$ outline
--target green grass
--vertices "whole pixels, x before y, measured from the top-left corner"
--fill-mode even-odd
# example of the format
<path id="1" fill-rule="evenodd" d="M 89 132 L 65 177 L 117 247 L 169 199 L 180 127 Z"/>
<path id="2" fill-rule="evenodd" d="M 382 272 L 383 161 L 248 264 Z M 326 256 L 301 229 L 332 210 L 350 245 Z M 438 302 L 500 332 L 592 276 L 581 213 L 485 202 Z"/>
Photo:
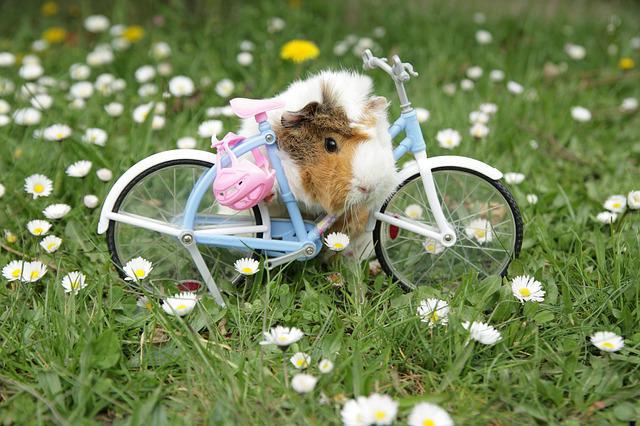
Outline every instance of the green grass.
<path id="1" fill-rule="evenodd" d="M 33 139 L 31 129 L 12 124 L 0 128 L 0 181 L 7 189 L 0 201 L 0 228 L 15 232 L 19 240 L 7 247 L 56 267 L 36 284 L 0 284 L 0 423 L 5 424 L 95 423 L 164 424 L 339 424 L 341 400 L 380 391 L 400 401 L 400 424 L 417 401 L 427 400 L 443 406 L 460 425 L 485 424 L 625 424 L 640 417 L 640 329 L 640 281 L 640 221 L 636 212 L 610 227 L 594 220 L 607 196 L 640 188 L 640 121 L 637 114 L 622 114 L 616 109 L 624 97 L 640 97 L 638 71 L 621 72 L 616 65 L 621 55 L 640 61 L 629 40 L 637 34 L 640 10 L 633 2 L 514 3 L 510 2 L 453 3 L 415 1 L 393 8 L 380 1 L 354 2 L 329 7 L 327 1 L 301 2 L 299 9 L 282 2 L 241 4 L 190 2 L 188 11 L 177 2 L 119 2 L 62 4 L 59 16 L 42 18 L 35 2 L 4 2 L 0 19 L 0 50 L 23 54 L 44 29 L 57 24 L 74 33 L 73 43 L 52 47 L 41 55 L 47 76 L 68 80 L 68 66 L 82 61 L 95 40 L 82 31 L 80 16 L 101 12 L 118 22 L 143 25 L 147 36 L 90 77 L 107 71 L 126 79 L 128 87 L 114 98 L 125 104 L 125 115 L 112 120 L 102 110 L 105 99 L 95 94 L 81 112 L 67 107 L 63 90 L 51 90 L 55 102 L 38 127 L 62 121 L 74 128 L 74 136 L 60 144 Z M 157 305 L 149 312 L 136 308 L 136 296 L 119 278 L 110 263 L 104 238 L 95 232 L 99 212 L 84 208 L 81 197 L 91 192 L 103 199 L 110 188 L 92 174 L 82 180 L 65 177 L 64 170 L 69 163 L 83 158 L 113 170 L 116 177 L 136 161 L 154 152 L 173 148 L 178 137 L 195 134 L 208 106 L 223 106 L 226 101 L 199 83 L 203 76 L 215 82 L 226 76 L 236 82 L 235 96 L 268 97 L 285 87 L 300 70 L 278 58 L 279 47 L 291 38 L 306 37 L 318 43 L 322 55 L 301 72 L 331 67 L 361 68 L 358 56 L 334 57 L 333 45 L 350 33 L 368 37 L 381 24 L 388 35 L 376 40 L 378 56 L 397 52 L 422 74 L 407 86 L 415 105 L 429 108 L 432 118 L 423 126 L 431 155 L 450 154 L 432 142 L 437 131 L 451 126 L 463 134 L 463 143 L 452 153 L 477 158 L 504 170 L 526 173 L 525 182 L 511 187 L 525 218 L 524 248 L 509 274 L 527 273 L 542 282 L 548 295 L 543 303 L 522 305 L 513 299 L 507 281 L 469 277 L 458 283 L 438 283 L 407 294 L 382 276 L 370 277 L 367 268 L 338 263 L 328 268 L 316 262 L 293 265 L 269 277 L 258 276 L 228 298 L 229 308 L 221 311 L 209 297 L 183 320 L 167 316 Z M 154 61 L 146 55 L 152 40 L 170 43 L 174 73 L 192 76 L 200 93 L 184 106 L 167 102 L 167 125 L 160 132 L 131 122 L 131 110 L 141 103 L 133 73 L 137 67 Z M 302 397 L 284 386 L 280 352 L 259 346 L 262 330 L 277 324 L 297 326 L 307 334 L 294 348 L 309 353 L 317 376 L 316 361 L 325 356 L 336 362 L 334 372 L 322 376 L 314 392 Z M 65 239 L 60 252 L 46 256 L 25 225 L 53 201 L 73 205 L 71 214 L 54 224 L 53 233 Z M 414 313 L 419 301 L 427 296 L 445 298 L 451 305 L 450 325 L 429 330 Z M 476 143 L 468 135 L 468 114 L 484 101 L 499 105 L 487 140 Z M 472 318 L 488 320 L 504 334 L 496 346 L 466 345 L 467 335 L 460 322 Z M 55 180 L 53 196 L 32 200 L 22 189 L 25 176 L 40 172 Z M 587 337 L 600 329 L 624 335 L 626 348 L 614 354 L 604 354 L 590 344 Z M 446 96 L 441 85 L 459 82 L 468 66 L 479 65 L 486 71 L 474 90 Z M 503 84 L 492 84 L 486 75 L 493 68 L 503 69 L 507 77 L 536 92 L 536 97 L 510 95 Z M 59 281 L 67 272 L 80 269 L 90 284 L 76 296 L 65 295 Z M 105 148 L 81 143 L 82 128 L 103 127 L 110 135 Z M 255 41 L 254 62 L 248 69 L 236 64 L 239 42 L 245 39 Z M 562 50 L 566 41 L 585 45 L 588 54 L 583 61 L 571 61 Z M 395 101 L 392 82 L 379 72 L 372 72 L 377 92 Z M 582 104 L 593 112 L 593 121 L 578 124 L 571 119 L 570 107 Z M 281 15 L 288 25 L 281 33 L 266 34 L 266 18 Z M 555 78 L 543 77 L 546 62 L 567 62 L 568 70 Z M 478 46 L 473 36 L 477 28 L 490 29 L 495 40 L 488 46 Z M 344 275 L 344 286 L 335 286 L 326 277 L 337 270 Z M 479 9 L 488 15 L 485 25 L 473 24 L 472 14 Z M 0 76 L 19 82 L 15 68 L 0 69 Z M 10 95 L 5 98 L 14 109 L 29 102 Z M 0 266 L 19 257 L 2 249 Z M 166 17 L 163 28 L 150 24 L 154 13 Z M 611 13 L 621 20 L 611 33 L 606 29 Z M 527 205 L 525 194 L 538 194 L 538 205 Z M 235 129 L 238 120 L 225 118 L 225 130 Z M 609 44 L 618 45 L 618 54 L 607 54 Z M 208 149 L 208 141 L 199 138 L 199 149 Z M 321 406 L 321 391 L 332 401 Z"/>

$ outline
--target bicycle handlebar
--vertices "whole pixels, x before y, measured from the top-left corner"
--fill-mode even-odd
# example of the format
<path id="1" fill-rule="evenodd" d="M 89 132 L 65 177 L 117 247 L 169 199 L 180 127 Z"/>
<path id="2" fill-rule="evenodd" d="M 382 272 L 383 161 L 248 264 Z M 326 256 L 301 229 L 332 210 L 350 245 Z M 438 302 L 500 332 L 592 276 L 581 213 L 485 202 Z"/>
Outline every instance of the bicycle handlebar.
<path id="1" fill-rule="evenodd" d="M 408 81 L 412 76 L 417 77 L 418 73 L 414 71 L 413 66 L 409 63 L 403 63 L 398 55 L 393 55 L 392 60 L 393 65 L 389 64 L 387 59 L 375 57 L 372 53 L 370 49 L 366 49 L 362 56 L 363 62 L 363 69 L 370 70 L 376 68 L 380 68 L 392 77 L 397 82 L 401 82 Z"/>

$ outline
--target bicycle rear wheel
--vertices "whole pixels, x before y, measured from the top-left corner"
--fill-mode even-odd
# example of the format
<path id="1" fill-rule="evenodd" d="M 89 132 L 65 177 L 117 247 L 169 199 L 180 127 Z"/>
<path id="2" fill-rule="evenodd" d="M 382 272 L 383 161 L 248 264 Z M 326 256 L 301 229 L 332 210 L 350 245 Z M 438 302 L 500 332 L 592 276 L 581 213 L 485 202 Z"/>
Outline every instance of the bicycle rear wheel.
<path id="1" fill-rule="evenodd" d="M 442 282 L 458 281 L 465 274 L 476 272 L 479 276 L 504 275 L 511 260 L 518 255 L 522 244 L 523 227 L 520 212 L 510 192 L 501 184 L 473 170 L 455 167 L 442 167 L 431 170 L 445 217 L 456 233 L 457 241 L 454 246 L 446 248 L 436 241 L 379 221 L 376 224 L 373 235 L 375 251 L 383 270 L 407 289 L 414 289 L 418 286 Z M 420 174 L 415 174 L 402 183 L 397 190 L 381 208 L 381 212 L 421 223 L 436 228 L 436 223 L 426 197 Z"/>
<path id="2" fill-rule="evenodd" d="M 147 291 L 163 294 L 170 294 L 177 291 L 200 289 L 205 288 L 200 275 L 190 255 L 175 237 L 111 220 L 107 234 L 107 241 L 113 262 L 120 273 L 124 277 L 123 267 L 130 260 L 139 256 L 153 262 L 153 271 L 145 282 Z M 214 165 L 210 162 L 190 159 L 178 159 L 159 164 L 141 173 L 122 191 L 114 206 L 114 212 L 138 216 L 180 229 L 187 200 L 198 179 Z M 242 211 L 231 210 L 218 204 L 211 191 L 207 191 L 200 204 L 196 218 L 195 229 L 220 226 L 245 225 L 262 225 L 262 218 L 258 207 Z M 198 245 L 199 249 L 218 286 L 228 284 L 237 285 L 245 278 L 234 269 L 233 262 L 242 257 L 250 257 L 254 254 L 248 249 L 240 250 Z M 261 238 L 261 232 L 244 235 Z"/>

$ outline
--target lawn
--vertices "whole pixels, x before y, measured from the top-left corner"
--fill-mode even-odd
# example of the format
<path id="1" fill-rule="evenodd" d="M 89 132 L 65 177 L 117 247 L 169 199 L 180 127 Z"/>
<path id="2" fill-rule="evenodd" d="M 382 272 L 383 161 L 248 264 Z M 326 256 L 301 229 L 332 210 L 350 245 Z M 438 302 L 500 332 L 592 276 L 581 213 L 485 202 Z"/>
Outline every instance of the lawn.
<path id="1" fill-rule="evenodd" d="M 341 424 L 345 401 L 378 392 L 398 402 L 397 424 L 405 424 L 415 404 L 429 402 L 444 408 L 458 425 L 563 424 L 623 425 L 640 418 L 640 216 L 629 207 L 610 224 L 602 222 L 603 204 L 610 196 L 640 190 L 640 118 L 636 101 L 640 95 L 640 7 L 632 1 L 465 2 L 411 1 L 392 6 L 385 1 L 117 2 L 3 2 L 0 24 L 0 84 L 0 267 L 16 260 L 44 262 L 48 272 L 33 283 L 0 279 L 0 424 Z M 525 232 L 521 256 L 510 265 L 508 278 L 466 276 L 461 279 L 430 282 L 408 293 L 365 262 L 357 266 L 348 260 L 296 262 L 284 268 L 256 274 L 224 296 L 229 306 L 222 310 L 204 293 L 192 312 L 182 317 L 167 315 L 157 298 L 140 307 L 136 286 L 122 280 L 111 263 L 105 237 L 96 233 L 100 209 L 92 195 L 102 202 L 116 178 L 136 162 L 153 153 L 187 145 L 210 151 L 210 139 L 198 135 L 201 122 L 221 119 L 225 131 L 236 130 L 240 121 L 216 111 L 234 97 L 271 97 L 296 78 L 329 67 L 362 70 L 361 58 L 353 52 L 370 46 L 378 57 L 397 53 L 421 74 L 406 85 L 413 104 L 430 112 L 422 126 L 430 155 L 462 155 L 476 158 L 513 174 L 508 185 L 521 209 Z M 312 392 L 300 394 L 287 385 L 297 371 L 276 347 L 260 345 L 264 332 L 277 325 L 297 327 L 306 334 L 285 353 L 306 352 L 311 358 L 307 373 L 319 378 Z M 63 239 L 58 250 L 49 254 L 27 227 L 28 221 L 45 219 L 43 209 L 58 202 L 72 206 L 69 214 L 51 222 L 50 234 Z M 280 48 L 297 37 L 315 42 L 321 54 L 315 59 L 299 65 L 280 58 Z M 512 295 L 511 280 L 521 274 L 536 278 L 546 293 L 542 302 L 521 302 Z M 425 298 L 443 299 L 449 304 L 448 324 L 428 325 L 415 312 Z M 472 138 L 469 114 L 485 102 L 497 105 L 484 138 Z M 471 339 L 463 321 L 487 321 L 501 333 L 501 340 L 489 346 Z M 378 93 L 392 101 L 391 116 L 400 112 L 392 81 L 380 71 L 369 71 Z M 162 98 L 171 77 L 186 75 L 196 84 L 190 96 Z M 24 190 L 26 177 L 42 173 L 52 181 L 51 195 L 35 198 Z M 624 348 L 614 352 L 602 351 L 589 338 L 601 330 L 624 337 Z M 451 151 L 437 144 L 438 131 L 455 128 L 463 138 Z M 63 276 L 81 270 L 88 284 L 77 292 L 64 292 Z M 85 178 L 69 177 L 68 165 L 86 159 L 93 165 Z M 103 23 L 99 18 L 85 25 L 85 18 L 98 13 L 122 27 L 95 33 Z M 138 106 L 152 101 L 166 106 L 140 121 Z M 101 132 L 87 143 L 87 128 L 102 128 L 108 137 L 100 144 Z M 334 370 L 321 374 L 318 361 L 331 359 Z M 61 141 L 47 140 L 62 131 Z"/>

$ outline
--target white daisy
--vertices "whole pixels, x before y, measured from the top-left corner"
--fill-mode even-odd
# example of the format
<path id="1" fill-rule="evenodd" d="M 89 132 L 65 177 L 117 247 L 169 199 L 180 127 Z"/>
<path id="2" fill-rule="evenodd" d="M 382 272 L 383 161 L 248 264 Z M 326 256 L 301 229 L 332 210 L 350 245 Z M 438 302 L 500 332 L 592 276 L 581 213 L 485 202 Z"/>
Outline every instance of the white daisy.
<path id="1" fill-rule="evenodd" d="M 48 219 L 54 220 L 59 219 L 65 216 L 71 210 L 71 206 L 61 203 L 59 204 L 52 204 L 46 207 L 43 211 L 44 216 Z"/>
<path id="2" fill-rule="evenodd" d="M 28 107 L 24 108 L 16 109 L 13 114 L 13 119 L 16 124 L 21 125 L 27 126 L 34 125 L 38 124 L 41 120 L 42 115 L 40 111 L 34 108 Z"/>
<path id="3" fill-rule="evenodd" d="M 491 115 L 495 114 L 498 110 L 498 106 L 494 103 L 481 103 L 479 107 L 479 111 L 490 116 Z"/>
<path id="4" fill-rule="evenodd" d="M 13 260 L 3 267 L 2 272 L 3 276 L 9 281 L 15 281 L 20 279 L 22 275 L 22 272 L 24 268 L 24 262 L 20 260 Z"/>
<path id="5" fill-rule="evenodd" d="M 504 80 L 505 76 L 505 75 L 504 71 L 497 69 L 493 69 L 495 70 L 490 71 L 489 76 L 490 80 L 494 82 L 500 82 Z"/>
<path id="6" fill-rule="evenodd" d="M 452 96 L 456 93 L 457 89 L 457 86 L 453 83 L 447 83 L 442 86 L 442 89 L 444 93 L 450 96 Z"/>
<path id="7" fill-rule="evenodd" d="M 586 50 L 583 46 L 571 43 L 567 43 L 564 47 L 565 52 L 571 59 L 576 60 L 583 60 L 586 55 Z"/>
<path id="8" fill-rule="evenodd" d="M 151 54 L 156 60 L 160 60 L 165 59 L 170 56 L 171 52 L 171 48 L 168 43 L 161 41 L 153 44 L 151 48 Z"/>
<path id="9" fill-rule="evenodd" d="M 430 327 L 432 327 L 437 324 L 447 324 L 448 322 L 449 307 L 446 301 L 434 298 L 427 298 L 429 299 L 422 300 L 417 309 L 417 313 L 422 322 L 428 323 Z"/>
<path id="10" fill-rule="evenodd" d="M 156 71 L 154 67 L 150 65 L 145 65 L 140 67 L 136 70 L 134 74 L 136 79 L 139 83 L 144 83 L 148 82 L 154 78 L 156 74 Z"/>
<path id="11" fill-rule="evenodd" d="M 477 66 L 472 66 L 466 70 L 466 73 L 467 77 L 473 80 L 477 80 L 478 79 L 483 75 L 483 71 L 481 67 Z"/>
<path id="12" fill-rule="evenodd" d="M 249 52 L 240 52 L 236 57 L 238 64 L 243 65 L 241 66 L 246 66 L 250 65 L 253 61 L 253 55 Z"/>
<path id="13" fill-rule="evenodd" d="M 128 276 L 124 280 L 137 282 L 146 278 L 153 269 L 152 262 L 149 261 L 141 257 L 136 257 L 125 264 L 123 268 L 124 273 Z"/>
<path id="14" fill-rule="evenodd" d="M 208 120 L 201 123 L 198 128 L 198 136 L 205 138 L 211 138 L 211 137 L 221 133 L 223 129 L 223 125 L 222 121 L 218 120 Z"/>
<path id="15" fill-rule="evenodd" d="M 7 115 L 3 114 L 0 114 L 0 127 L 3 127 L 7 125 L 11 122 L 11 118 Z"/>
<path id="16" fill-rule="evenodd" d="M 366 426 L 371 425 L 373 421 L 367 398 L 362 396 L 348 400 L 344 405 L 341 411 L 341 415 L 344 426 Z"/>
<path id="17" fill-rule="evenodd" d="M 490 117 L 489 117 L 488 113 L 486 113 L 482 111 L 472 111 L 469 115 L 469 119 L 471 123 L 479 123 L 484 124 L 488 123 Z"/>
<path id="18" fill-rule="evenodd" d="M 16 242 L 17 241 L 17 237 L 14 233 L 9 230 L 5 229 L 3 232 L 5 240 L 7 243 L 12 244 Z"/>
<path id="19" fill-rule="evenodd" d="M 474 321 L 471 325 L 467 320 L 462 324 L 465 329 L 469 330 L 471 338 L 483 344 L 488 345 L 492 345 L 500 341 L 502 337 L 499 331 L 493 327 L 488 324 L 481 322 Z"/>
<path id="20" fill-rule="evenodd" d="M 468 91 L 472 90 L 475 86 L 475 83 L 472 81 L 474 80 L 466 79 L 462 79 L 460 83 L 460 88 L 464 91 Z"/>
<path id="21" fill-rule="evenodd" d="M 0 67 L 4 68 L 13 66 L 15 64 L 16 60 L 15 55 L 9 52 L 0 52 Z"/>
<path id="22" fill-rule="evenodd" d="M 0 198 L 4 197 L 6 190 L 5 186 L 2 184 L 0 184 Z"/>
<path id="23" fill-rule="evenodd" d="M 282 18 L 278 17 L 270 17 L 267 23 L 267 30 L 269 33 L 273 33 L 281 31 L 285 28 L 286 24 L 286 23 Z"/>
<path id="24" fill-rule="evenodd" d="M 397 414 L 398 406 L 398 402 L 394 401 L 390 396 L 374 393 L 367 398 L 367 406 L 370 411 L 370 417 L 375 425 L 391 425 L 394 421 Z"/>
<path id="25" fill-rule="evenodd" d="M 47 268 L 42 262 L 38 261 L 34 261 L 32 262 L 25 262 L 23 265 L 23 269 L 22 273 L 21 280 L 25 282 L 35 282 L 41 279 L 47 272 Z"/>
<path id="26" fill-rule="evenodd" d="M 25 64 L 23 60 L 23 64 L 20 68 L 18 73 L 21 78 L 25 80 L 35 80 L 39 78 L 39 77 L 43 75 L 44 71 L 43 67 L 38 63 L 26 63 Z"/>
<path id="27" fill-rule="evenodd" d="M 153 116 L 152 121 L 151 128 L 155 130 L 157 130 L 161 129 L 165 126 L 166 120 L 164 116 L 158 115 L 157 114 Z"/>
<path id="28" fill-rule="evenodd" d="M 93 33 L 98 33 L 103 32 L 109 29 L 110 23 L 109 19 L 103 15 L 91 15 L 86 17 L 83 24 L 86 30 Z"/>
<path id="29" fill-rule="evenodd" d="M 473 124 L 469 131 L 470 135 L 476 139 L 484 139 L 489 133 L 489 128 L 484 124 L 478 122 Z"/>
<path id="30" fill-rule="evenodd" d="M 318 367 L 319 371 L 324 374 L 328 374 L 329 373 L 333 370 L 334 366 L 333 362 L 331 360 L 327 359 L 323 359 L 319 362 Z"/>
<path id="31" fill-rule="evenodd" d="M 461 137 L 459 132 L 455 130 L 451 129 L 446 129 L 438 131 L 436 135 L 436 139 L 438 142 L 440 147 L 447 149 L 452 149 L 460 145 Z"/>
<path id="32" fill-rule="evenodd" d="M 332 232 L 325 237 L 324 241 L 327 246 L 330 250 L 338 252 L 346 249 L 349 244 L 350 240 L 346 234 L 338 232 Z"/>
<path id="33" fill-rule="evenodd" d="M 42 94 L 37 94 L 33 96 L 30 100 L 31 105 L 35 108 L 42 110 L 46 110 L 50 108 L 53 104 L 53 98 L 49 95 L 45 93 L 40 93 Z"/>
<path id="34" fill-rule="evenodd" d="M 437 405 L 425 402 L 415 404 L 408 418 L 408 426 L 454 426 L 454 422 L 448 413 L 443 409 Z"/>
<path id="35" fill-rule="evenodd" d="M 621 112 L 632 112 L 638 109 L 639 103 L 637 99 L 632 97 L 624 98 L 619 108 Z"/>
<path id="36" fill-rule="evenodd" d="M 149 115 L 153 108 L 153 103 L 147 103 L 138 106 L 134 109 L 132 114 L 133 120 L 137 123 L 144 123 Z"/>
<path id="37" fill-rule="evenodd" d="M 423 242 L 422 245 L 425 251 L 430 254 L 435 255 L 442 253 L 445 249 L 445 246 L 443 245 L 438 241 L 432 238 L 427 237 Z"/>
<path id="38" fill-rule="evenodd" d="M 483 243 L 490 242 L 493 240 L 492 229 L 491 223 L 485 219 L 481 218 L 477 218 L 470 222 L 465 229 L 465 232 L 468 238 L 473 238 L 482 244 Z"/>
<path id="39" fill-rule="evenodd" d="M 236 87 L 233 81 L 227 78 L 225 78 L 216 83 L 215 90 L 218 95 L 224 98 L 230 97 Z"/>
<path id="40" fill-rule="evenodd" d="M 87 81 L 81 81 L 72 85 L 69 90 L 71 97 L 78 99 L 86 99 L 90 98 L 93 94 L 94 90 L 93 84 Z"/>
<path id="41" fill-rule="evenodd" d="M 520 84 L 514 81 L 509 81 L 507 84 L 507 89 L 510 93 L 518 95 L 523 93 L 524 91 L 524 87 Z"/>
<path id="42" fill-rule="evenodd" d="M 538 196 L 535 194 L 527 194 L 526 197 L 526 199 L 528 203 L 533 205 L 537 204 L 538 200 Z"/>
<path id="43" fill-rule="evenodd" d="M 48 222 L 44 220 L 32 220 L 27 223 L 27 228 L 32 235 L 39 236 L 43 236 L 47 234 L 50 229 L 52 225 Z"/>
<path id="44" fill-rule="evenodd" d="M 628 193 L 627 198 L 627 202 L 629 209 L 635 210 L 640 209 L 640 190 L 636 190 Z"/>
<path id="45" fill-rule="evenodd" d="M 46 140 L 53 141 L 61 141 L 67 138 L 71 135 L 72 131 L 70 127 L 65 124 L 54 124 L 44 129 L 43 136 Z"/>
<path id="46" fill-rule="evenodd" d="M 406 207 L 404 212 L 407 217 L 411 219 L 417 220 L 421 218 L 424 212 L 422 207 L 420 205 L 416 204 L 410 204 L 410 205 Z"/>
<path id="47" fill-rule="evenodd" d="M 237 272 L 243 275 L 253 275 L 257 272 L 259 267 L 259 263 L 257 260 L 249 258 L 242 258 L 235 261 L 234 266 Z"/>
<path id="48" fill-rule="evenodd" d="M 544 301 L 545 292 L 542 288 L 542 284 L 534 278 L 526 275 L 518 276 L 512 280 L 511 287 L 513 294 L 519 301 L 524 303 L 526 301 L 540 302 Z"/>
<path id="49" fill-rule="evenodd" d="M 40 241 L 40 246 L 48 253 L 53 253 L 57 251 L 60 246 L 62 242 L 62 239 L 58 237 L 53 235 L 49 235 Z"/>
<path id="50" fill-rule="evenodd" d="M 480 30 L 476 31 L 475 36 L 476 41 L 480 44 L 483 45 L 490 44 L 492 41 L 492 36 L 490 32 L 485 30 Z"/>
<path id="51" fill-rule="evenodd" d="M 106 131 L 102 129 L 98 128 L 87 128 L 84 135 L 82 139 L 84 142 L 94 144 L 100 146 L 105 146 L 106 141 L 108 136 Z"/>
<path id="52" fill-rule="evenodd" d="M 274 344 L 284 349 L 285 349 L 292 344 L 300 340 L 305 335 L 300 329 L 293 327 L 289 328 L 289 327 L 276 326 L 267 332 L 263 332 L 264 340 L 258 343 L 261 345 L 269 345 Z"/>
<path id="53" fill-rule="evenodd" d="M 83 197 L 83 203 L 87 208 L 92 209 L 98 206 L 99 202 L 99 198 L 96 196 L 92 194 L 88 194 Z"/>
<path id="54" fill-rule="evenodd" d="M 240 42 L 239 46 L 241 51 L 250 51 L 254 50 L 255 46 L 255 45 L 252 41 L 248 40 L 244 40 Z"/>
<path id="55" fill-rule="evenodd" d="M 109 181 L 113 178 L 113 174 L 111 170 L 106 168 L 101 168 L 96 171 L 96 174 L 98 178 L 98 179 L 104 182 L 108 182 Z"/>
<path id="56" fill-rule="evenodd" d="M 596 218 L 598 222 L 605 224 L 610 224 L 614 223 L 617 219 L 617 214 L 608 211 L 604 211 L 597 214 Z"/>
<path id="57" fill-rule="evenodd" d="M 33 196 L 33 200 L 39 197 L 45 197 L 49 196 L 52 192 L 53 187 L 53 183 L 50 179 L 43 175 L 39 174 L 35 174 L 26 178 L 24 188 L 25 191 Z"/>
<path id="58" fill-rule="evenodd" d="M 182 292 L 171 297 L 167 298 L 163 300 L 162 308 L 168 315 L 184 316 L 191 312 L 194 308 L 197 302 L 197 297 L 195 293 L 189 292 Z"/>
<path id="59" fill-rule="evenodd" d="M 61 283 L 64 289 L 65 293 L 70 293 L 77 294 L 79 290 L 84 289 L 87 285 L 85 281 L 87 277 L 82 273 L 78 271 L 74 271 L 64 276 Z"/>
<path id="60" fill-rule="evenodd" d="M 91 71 L 90 67 L 85 64 L 75 63 L 70 66 L 69 72 L 71 79 L 83 81 L 89 78 Z"/>
<path id="61" fill-rule="evenodd" d="M 612 195 L 604 202 L 603 207 L 608 210 L 614 213 L 622 213 L 626 210 L 627 202 L 627 198 L 623 195 Z"/>
<path id="62" fill-rule="evenodd" d="M 590 337 L 591 343 L 599 349 L 603 351 L 610 352 L 614 352 L 618 351 L 624 347 L 624 341 L 622 337 L 612 332 L 604 331 L 596 332 L 596 333 Z"/>
<path id="63" fill-rule="evenodd" d="M 162 76 L 169 76 L 173 72 L 173 68 L 170 62 L 162 62 L 157 65 L 157 67 L 158 73 Z"/>
<path id="64" fill-rule="evenodd" d="M 171 78 L 169 82 L 169 90 L 172 95 L 178 97 L 189 96 L 193 94 L 195 90 L 194 82 L 188 77 L 184 76 L 176 76 Z"/>
<path id="65" fill-rule="evenodd" d="M 311 357 L 307 354 L 302 352 L 297 352 L 290 358 L 290 362 L 294 365 L 295 368 L 300 369 L 305 369 L 309 366 L 311 361 Z"/>
<path id="66" fill-rule="evenodd" d="M 75 177 L 82 178 L 88 175 L 90 171 L 92 166 L 92 162 L 87 160 L 82 160 L 74 163 L 67 167 L 66 174 L 71 177 Z"/>
<path id="67" fill-rule="evenodd" d="M 194 149 L 197 145 L 197 143 L 196 139 L 192 137 L 187 136 L 181 138 L 177 140 L 176 145 L 179 149 Z"/>
<path id="68" fill-rule="evenodd" d="M 521 173 L 515 172 L 510 172 L 504 174 L 505 181 L 509 184 L 515 184 L 513 185 L 519 184 L 523 182 L 525 178 L 525 175 Z"/>
<path id="69" fill-rule="evenodd" d="M 158 86 L 152 83 L 146 83 L 141 86 L 138 90 L 138 95 L 141 97 L 145 98 L 150 97 L 156 95 L 159 91 L 159 90 Z"/>
<path id="70" fill-rule="evenodd" d="M 419 123 L 422 123 L 427 122 L 430 116 L 430 112 L 427 109 L 419 107 L 416 107 L 415 110 L 416 113 L 416 117 Z"/>
<path id="71" fill-rule="evenodd" d="M 583 107 L 579 106 L 576 106 L 571 108 L 571 115 L 574 120 L 580 122 L 586 122 L 590 121 L 592 117 L 591 112 L 587 109 Z"/>
<path id="72" fill-rule="evenodd" d="M 312 375 L 306 374 L 297 374 L 292 377 L 291 383 L 291 387 L 297 392 L 301 394 L 309 393 L 314 389 L 318 379 Z"/>
<path id="73" fill-rule="evenodd" d="M 120 103 L 116 102 L 112 102 L 108 104 L 104 106 L 104 108 L 108 115 L 112 117 L 118 117 L 122 114 L 124 110 L 124 106 Z"/>

